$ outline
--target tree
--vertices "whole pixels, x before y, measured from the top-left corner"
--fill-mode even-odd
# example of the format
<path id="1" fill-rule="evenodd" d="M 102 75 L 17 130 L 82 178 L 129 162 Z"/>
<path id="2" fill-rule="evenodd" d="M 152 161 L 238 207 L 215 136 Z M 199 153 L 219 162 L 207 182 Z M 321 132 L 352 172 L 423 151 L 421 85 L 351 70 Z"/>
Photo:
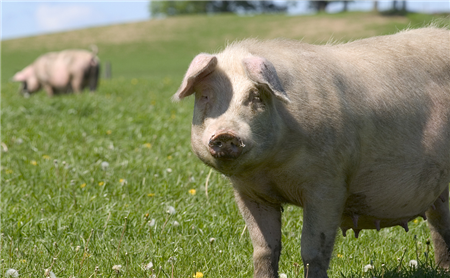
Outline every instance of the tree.
<path id="1" fill-rule="evenodd" d="M 152 16 L 163 15 L 172 16 L 186 14 L 218 13 L 246 13 L 251 12 L 256 13 L 285 12 L 289 5 L 293 5 L 293 3 L 288 1 L 284 4 L 279 3 L 275 4 L 274 1 L 150 1 L 150 12 Z"/>
<path id="2" fill-rule="evenodd" d="M 327 9 L 326 8 L 331 1 L 310 1 L 309 4 L 310 7 L 319 12 L 323 12 Z"/>

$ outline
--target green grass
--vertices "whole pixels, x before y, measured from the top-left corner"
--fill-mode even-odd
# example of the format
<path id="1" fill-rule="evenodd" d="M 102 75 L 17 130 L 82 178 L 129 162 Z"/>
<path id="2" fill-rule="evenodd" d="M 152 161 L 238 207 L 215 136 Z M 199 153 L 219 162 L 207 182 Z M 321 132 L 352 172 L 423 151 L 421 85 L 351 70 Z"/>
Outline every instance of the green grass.
<path id="1" fill-rule="evenodd" d="M 169 98 L 176 90 L 190 60 L 197 52 L 218 50 L 229 40 L 251 36 L 274 37 L 277 33 L 269 34 L 275 28 L 301 20 L 333 21 L 343 18 L 357 25 L 364 14 L 322 15 L 306 18 L 275 15 L 248 17 L 225 16 L 213 17 L 190 17 L 161 21 L 158 30 L 144 29 L 143 33 L 156 33 L 153 43 L 143 40 L 113 44 L 94 40 L 106 27 L 79 31 L 99 45 L 101 60 L 112 62 L 114 79 L 102 80 L 98 92 L 49 98 L 42 92 L 26 99 L 17 94 L 18 85 L 6 81 L 16 72 L 48 48 L 40 37 L 2 42 L 1 135 L 1 237 L 0 241 L 1 277 L 10 268 L 17 269 L 22 277 L 43 277 L 45 269 L 51 268 L 57 277 L 118 277 L 111 267 L 122 264 L 120 277 L 149 277 L 151 273 L 141 268 L 152 261 L 156 277 L 175 277 L 191 277 L 196 270 L 208 277 L 251 277 L 253 269 L 251 264 L 252 246 L 234 201 L 231 186 L 227 179 L 203 165 L 192 152 L 190 146 L 190 122 L 192 114 L 193 99 L 173 104 Z M 349 230 L 346 239 L 338 234 L 329 273 L 331 277 L 449 277 L 434 267 L 433 247 L 426 244 L 430 236 L 426 223 L 421 218 L 410 223 L 410 230 L 407 234 L 399 227 L 374 231 L 363 231 L 357 240 Z M 300 250 L 302 209 L 287 205 L 283 214 L 283 247 L 279 271 L 291 277 L 303 277 Z M 396 17 L 382 24 L 366 21 L 367 35 L 391 33 L 408 25 L 433 20 L 431 16 L 413 15 L 416 19 L 396 25 Z M 65 38 L 58 47 L 68 47 L 72 33 L 50 35 L 45 38 Z M 413 259 L 420 261 L 418 271 L 408 267 L 408 262 Z M 375 266 L 371 272 L 363 273 L 363 267 L 371 262 Z M 186 24 L 179 28 L 169 27 L 178 20 Z M 166 213 L 168 206 L 173 206 L 177 212 L 172 215 Z M 171 39 L 162 39 L 165 32 L 173 32 Z M 102 162 L 108 162 L 108 169 L 102 169 Z M 342 40 L 353 39 L 349 33 Z M 207 191 L 204 184 L 210 175 Z M 299 38 L 301 31 L 291 37 Z M 318 36 L 311 41 L 324 40 Z M 154 218 L 155 225 L 149 225 Z"/>

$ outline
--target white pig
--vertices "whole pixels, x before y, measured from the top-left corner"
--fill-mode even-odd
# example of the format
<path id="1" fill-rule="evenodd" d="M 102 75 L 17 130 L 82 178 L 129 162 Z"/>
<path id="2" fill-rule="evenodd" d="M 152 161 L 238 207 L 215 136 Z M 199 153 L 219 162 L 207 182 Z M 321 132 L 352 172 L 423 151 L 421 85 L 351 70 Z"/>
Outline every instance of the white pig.
<path id="1" fill-rule="evenodd" d="M 326 277 L 338 226 L 344 232 L 351 227 L 357 237 L 361 229 L 373 229 L 401 225 L 408 231 L 407 222 L 419 216 L 428 219 L 435 249 L 436 264 L 447 269 L 450 265 L 450 223 L 449 200 L 450 163 L 450 30 L 429 27 L 335 45 L 312 45 L 290 40 L 259 41 L 251 39 L 231 44 L 222 52 L 215 54 L 200 54 L 194 58 L 174 98 L 176 101 L 195 93 L 195 102 L 191 138 L 193 151 L 206 164 L 229 177 L 233 186 L 237 203 L 248 228 L 253 245 L 254 277 L 278 277 L 278 263 L 281 247 L 281 219 L 282 205 L 288 203 L 303 207 L 303 222 L 301 252 L 304 265 L 309 265 L 308 278 Z"/>
<path id="2" fill-rule="evenodd" d="M 59 52 L 53 52 L 47 53 L 37 58 L 33 63 L 14 75 L 12 81 L 23 82 L 19 91 L 25 95 L 39 91 L 42 87 L 47 93 L 49 97 L 55 94 L 73 92 L 77 93 L 81 92 L 84 88 L 89 87 L 90 91 L 95 91 L 98 85 L 99 71 L 100 64 L 97 55 L 97 46 L 92 46 L 92 52 L 84 50 L 66 50 Z"/>

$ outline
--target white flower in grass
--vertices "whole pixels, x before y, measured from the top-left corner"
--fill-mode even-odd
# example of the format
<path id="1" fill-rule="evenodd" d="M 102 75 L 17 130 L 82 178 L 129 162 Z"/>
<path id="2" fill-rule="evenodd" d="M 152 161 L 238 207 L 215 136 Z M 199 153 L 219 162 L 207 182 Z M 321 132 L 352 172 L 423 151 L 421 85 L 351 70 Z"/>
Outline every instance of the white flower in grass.
<path id="1" fill-rule="evenodd" d="M 153 264 L 154 263 L 150 262 L 146 265 L 145 265 L 144 269 L 145 267 L 145 270 L 151 270 L 153 268 Z"/>
<path id="2" fill-rule="evenodd" d="M 120 265 L 115 265 L 111 268 L 115 271 L 118 272 L 120 272 L 122 266 Z"/>
<path id="3" fill-rule="evenodd" d="M 166 212 L 171 215 L 174 215 L 176 212 L 175 208 L 172 206 L 168 206 Z"/>
<path id="4" fill-rule="evenodd" d="M 180 223 L 178 221 L 174 221 L 173 224 L 174 227 L 176 227 L 180 226 Z"/>
<path id="5" fill-rule="evenodd" d="M 101 167 L 103 171 L 106 171 L 108 169 L 109 165 L 109 163 L 105 161 L 104 161 L 101 163 Z"/>
<path id="6" fill-rule="evenodd" d="M 57 278 L 55 274 L 49 269 L 46 269 L 44 275 L 46 276 L 44 277 Z"/>
<path id="7" fill-rule="evenodd" d="M 13 278 L 19 277 L 19 274 L 17 270 L 13 269 L 8 269 L 5 274 L 6 277 L 15 277 Z"/>
<path id="8" fill-rule="evenodd" d="M 418 262 L 415 260 L 410 260 L 408 264 L 409 266 L 413 268 L 417 268 L 418 266 Z"/>
<path id="9" fill-rule="evenodd" d="M 155 226 L 156 222 L 156 220 L 154 219 L 150 219 L 152 220 L 148 222 L 148 225 L 151 227 Z"/>
<path id="10" fill-rule="evenodd" d="M 363 269 L 365 271 L 363 272 L 368 272 L 368 271 L 373 269 L 374 268 L 373 265 L 369 264 L 367 265 L 365 265 Z"/>
<path id="11" fill-rule="evenodd" d="M 167 168 L 166 170 L 169 174 L 170 172 L 171 174 L 172 170 L 171 168 Z"/>
<path id="12" fill-rule="evenodd" d="M 281 278 L 287 278 L 287 275 L 283 273 L 278 276 Z"/>

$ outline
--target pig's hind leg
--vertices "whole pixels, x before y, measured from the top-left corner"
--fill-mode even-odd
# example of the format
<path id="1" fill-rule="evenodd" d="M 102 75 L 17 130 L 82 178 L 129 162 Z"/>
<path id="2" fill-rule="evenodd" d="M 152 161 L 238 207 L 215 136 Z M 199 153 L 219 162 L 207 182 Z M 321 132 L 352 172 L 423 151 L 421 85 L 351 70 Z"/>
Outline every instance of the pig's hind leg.
<path id="1" fill-rule="evenodd" d="M 450 267 L 450 222 L 449 199 L 449 189 L 447 184 L 447 187 L 437 200 L 435 201 L 434 206 L 427 211 L 426 214 L 434 245 L 435 253 L 435 263 L 441 267 L 449 269 Z"/>

